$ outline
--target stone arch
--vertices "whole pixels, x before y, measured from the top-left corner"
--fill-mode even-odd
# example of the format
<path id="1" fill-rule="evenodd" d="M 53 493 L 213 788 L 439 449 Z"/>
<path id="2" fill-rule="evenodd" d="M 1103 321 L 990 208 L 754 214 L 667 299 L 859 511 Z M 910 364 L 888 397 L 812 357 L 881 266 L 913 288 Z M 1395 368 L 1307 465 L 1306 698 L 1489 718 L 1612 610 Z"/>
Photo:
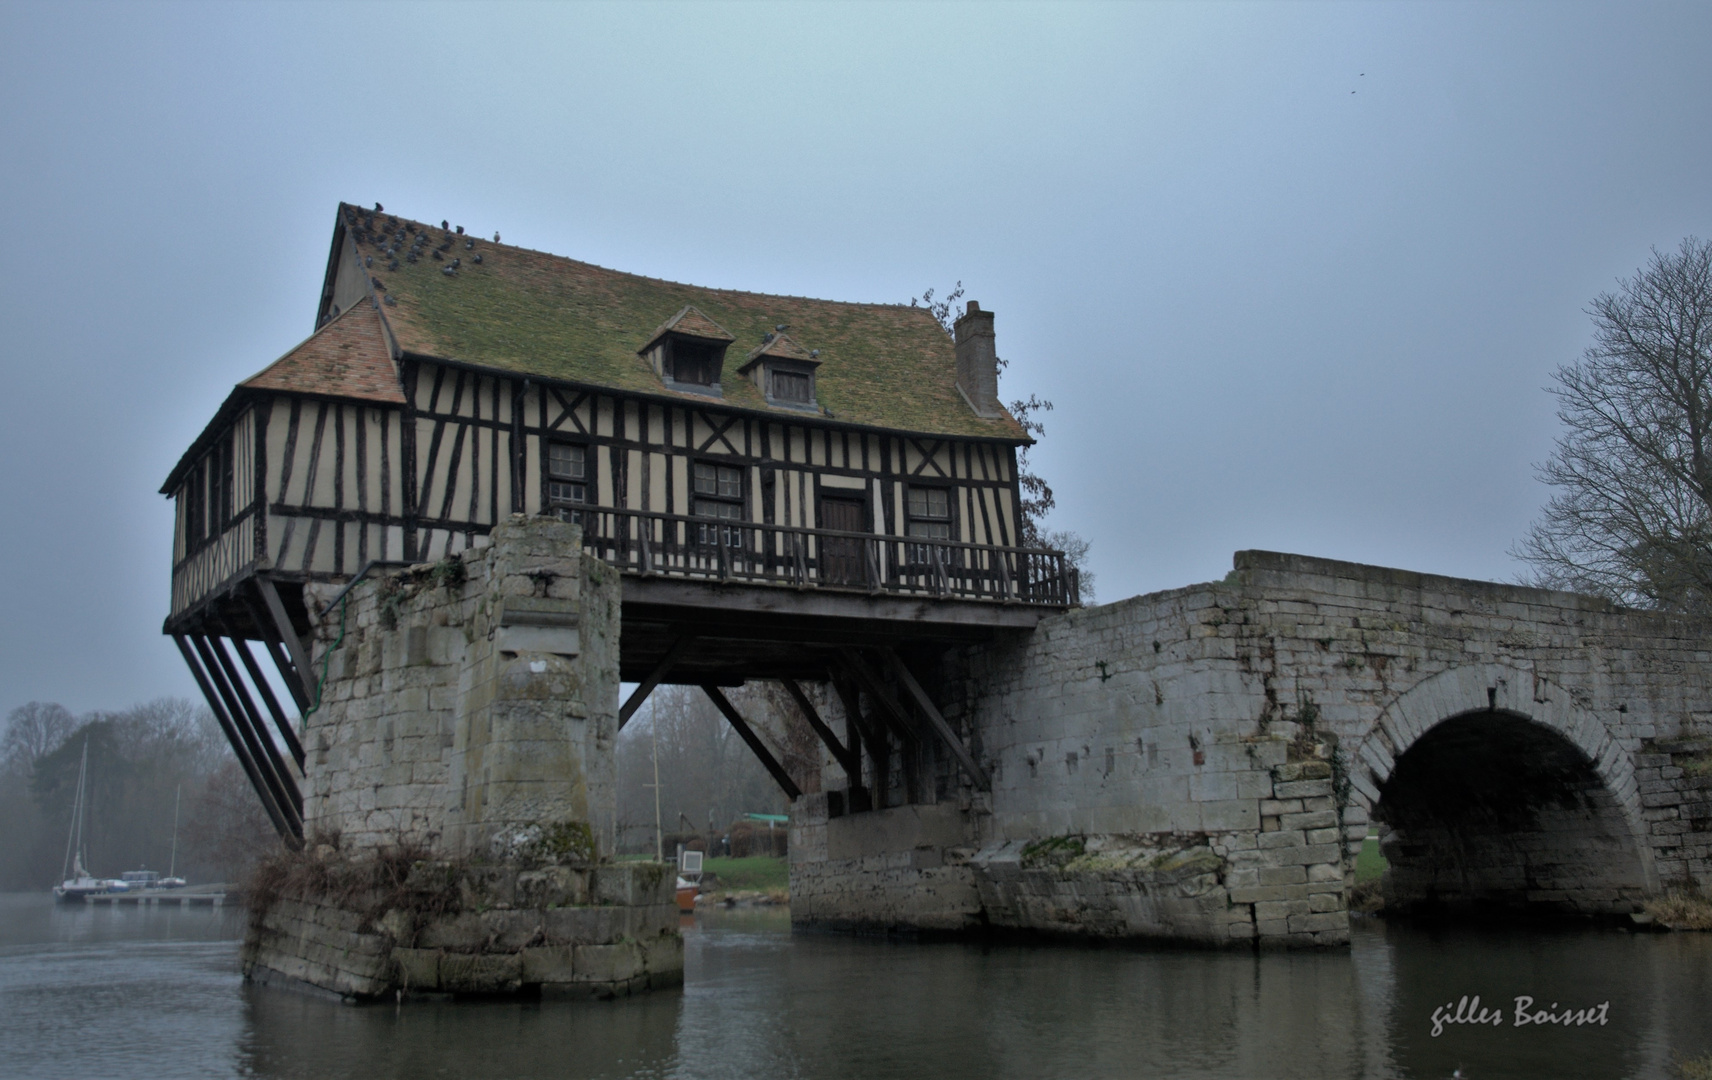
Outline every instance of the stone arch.
<path id="1" fill-rule="evenodd" d="M 1576 705 L 1565 690 L 1527 670 L 1499 663 L 1459 666 L 1427 678 L 1392 701 L 1349 757 L 1350 801 L 1370 818 L 1413 814 L 1418 829 L 1405 829 L 1415 841 L 1437 831 L 1440 855 L 1454 848 L 1462 859 L 1485 843 L 1488 863 L 1499 866 L 1507 857 L 1529 866 L 1522 877 L 1535 878 L 1533 863 L 1552 863 L 1554 884 L 1510 892 L 1577 910 L 1632 910 L 1634 896 L 1656 886 L 1632 758 L 1597 717 Z M 1564 802 L 1543 799 L 1526 837 L 1518 833 L 1510 856 L 1493 855 L 1491 841 L 1514 822 L 1521 795 L 1505 793 L 1491 762 L 1469 750 L 1486 741 L 1515 764 L 1518 785 L 1549 780 Z M 1427 812 L 1433 790 L 1422 770 L 1437 769 L 1451 791 L 1472 781 L 1458 775 L 1460 762 L 1473 774 L 1484 770 L 1493 798 L 1469 809 L 1466 838 L 1449 803 Z M 1474 884 L 1463 867 L 1463 892 L 1500 892 L 1494 875 Z M 1583 873 L 1567 870 L 1578 862 L 1576 844 L 1587 846 L 1587 870 Z M 1493 806 L 1509 803 L 1509 826 L 1500 823 Z M 1575 837 L 1572 817 L 1585 822 L 1585 835 Z M 1567 890 L 1558 886 L 1569 876 L 1576 880 Z M 1578 808 L 1566 818 L 1564 808 L 1578 801 Z"/>

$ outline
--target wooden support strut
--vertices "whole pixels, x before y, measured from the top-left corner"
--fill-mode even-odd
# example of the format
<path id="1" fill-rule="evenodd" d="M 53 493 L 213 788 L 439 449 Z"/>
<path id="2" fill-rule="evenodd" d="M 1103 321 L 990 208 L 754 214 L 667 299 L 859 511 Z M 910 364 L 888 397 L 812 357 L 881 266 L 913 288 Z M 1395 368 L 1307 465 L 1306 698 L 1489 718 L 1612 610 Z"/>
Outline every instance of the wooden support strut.
<path id="1" fill-rule="evenodd" d="M 299 678 L 308 708 L 315 706 L 316 687 L 309 654 L 297 634 L 275 586 L 269 578 L 258 576 L 255 580 L 264 602 Z"/>
<path id="2" fill-rule="evenodd" d="M 802 794 L 801 790 L 717 686 L 711 683 L 704 683 L 702 689 L 750 748 L 790 799 L 794 801 Z"/>
<path id="3" fill-rule="evenodd" d="M 261 709 L 257 707 L 247 688 L 239 676 L 236 665 L 231 661 L 224 640 L 219 637 L 210 637 L 210 644 L 225 673 L 227 679 L 240 698 L 243 706 L 252 718 L 258 736 L 272 744 Z M 276 709 L 276 725 L 301 774 L 305 763 L 305 754 L 300 741 L 287 723 L 278 723 L 278 713 Z M 255 670 L 252 659 L 249 670 L 258 687 L 265 687 L 265 680 L 256 677 L 260 673 Z M 237 642 L 233 642 L 239 653 L 248 652 Z"/>
<path id="4" fill-rule="evenodd" d="M 264 780 L 256 764 L 250 756 L 246 745 L 209 681 L 197 657 L 184 636 L 174 634 L 173 638 L 225 736 L 277 833 L 294 846 L 301 846 L 300 830 L 294 829 L 278 805 L 269 786 Z"/>
<path id="5" fill-rule="evenodd" d="M 243 601 L 255 624 L 259 638 L 298 709 L 300 716 L 308 714 L 310 702 L 303 688 L 303 684 L 275 632 L 270 631 L 271 617 L 254 597 L 244 593 Z"/>
<path id="6" fill-rule="evenodd" d="M 991 791 L 991 780 L 987 773 L 971 755 L 917 680 L 891 648 L 883 647 L 878 651 L 890 670 L 902 685 L 909 696 L 927 719 L 936 733 L 951 751 L 960 765 L 982 791 Z"/>
<path id="7" fill-rule="evenodd" d="M 878 711 L 889 729 L 911 746 L 920 742 L 908 712 L 868 665 L 857 651 L 846 649 L 844 653 L 845 666 L 880 707 Z"/>
<path id="8" fill-rule="evenodd" d="M 258 730 L 259 719 L 247 714 L 216 659 L 212 647 L 204 636 L 193 636 L 190 641 L 201 659 L 210 680 L 224 702 L 228 713 L 287 821 L 293 835 L 302 836 L 302 804 L 300 792 L 287 770 L 277 748 L 263 730 Z"/>
<path id="9" fill-rule="evenodd" d="M 819 715 L 813 704 L 795 680 L 785 678 L 782 683 L 801 711 L 810 726 L 826 745 L 848 777 L 853 777 L 856 784 L 860 785 L 861 769 L 860 757 L 854 752 L 846 748 Z"/>
<path id="10" fill-rule="evenodd" d="M 291 751 L 300 771 L 304 769 L 306 756 L 300 740 L 292 727 L 271 687 L 245 641 L 234 636 L 232 643 L 253 683 L 265 702 L 278 730 Z"/>
<path id="11" fill-rule="evenodd" d="M 675 665 L 679 662 L 695 640 L 694 635 L 685 634 L 679 636 L 671 645 L 662 659 L 622 705 L 619 712 L 619 729 L 621 730 Z"/>

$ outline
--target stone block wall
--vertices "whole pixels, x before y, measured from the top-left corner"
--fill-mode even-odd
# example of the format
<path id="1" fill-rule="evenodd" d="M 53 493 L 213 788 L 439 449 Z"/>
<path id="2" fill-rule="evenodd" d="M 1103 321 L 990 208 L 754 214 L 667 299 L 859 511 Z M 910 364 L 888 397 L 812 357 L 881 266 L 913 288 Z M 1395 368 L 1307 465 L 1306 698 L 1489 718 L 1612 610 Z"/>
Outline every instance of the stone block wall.
<path id="1" fill-rule="evenodd" d="M 1417 874 L 1418 894 L 1399 901 L 1544 902 L 1579 911 L 1632 911 L 1641 894 L 1679 876 L 1712 888 L 1705 843 L 1705 791 L 1683 766 L 1643 755 L 1650 740 L 1691 738 L 1712 731 L 1712 621 L 1622 610 L 1582 596 L 1262 552 L 1242 552 L 1226 580 L 1051 616 L 1031 634 L 948 657 L 941 679 L 946 712 L 994 778 L 991 793 L 973 791 L 963 779 L 942 803 L 956 804 L 962 828 L 957 844 L 939 845 L 945 865 L 958 864 L 980 902 L 955 889 L 931 917 L 907 913 L 900 899 L 920 877 L 881 849 L 844 861 L 812 842 L 816 828 L 837 826 L 816 804 L 798 805 L 803 843 L 793 834 L 793 899 L 809 923 L 1003 925 L 1063 932 L 1287 945 L 1332 945 L 1345 939 L 1353 861 L 1406 754 L 1454 763 L 1443 722 L 1459 716 L 1518 722 L 1567 764 L 1551 781 L 1563 799 L 1537 805 L 1526 829 L 1490 836 L 1496 854 L 1525 868 L 1514 889 L 1495 878 L 1473 896 L 1440 897 L 1433 873 Z M 1393 855 L 1408 864 L 1407 830 L 1416 820 L 1382 825 Z M 913 864 L 933 863 L 932 844 L 909 849 Z"/>
<path id="2" fill-rule="evenodd" d="M 243 954 L 244 973 L 252 981 L 302 983 L 355 1001 L 404 994 L 490 995 L 529 992 L 565 996 L 611 998 L 682 983 L 683 959 L 672 873 L 658 864 L 633 862 L 580 867 L 550 866 L 527 870 L 498 866 L 475 868 L 428 864 L 418 873 L 459 875 L 464 909 L 451 914 L 422 914 L 402 905 L 373 914 L 353 909 L 350 897 L 337 902 L 308 896 L 273 896 L 255 910 Z"/>
<path id="3" fill-rule="evenodd" d="M 584 824 L 611 850 L 611 809 L 614 804 L 619 590 L 617 573 L 581 549 L 579 527 L 546 518 L 497 525 L 487 543 L 438 564 L 378 573 L 354 586 L 316 625 L 316 662 L 325 672 L 320 705 L 306 720 L 306 831 L 339 835 L 346 850 L 406 842 L 427 844 L 448 855 L 482 853 L 512 834 L 563 821 Z M 313 612 L 325 609 L 342 587 L 316 584 L 304 591 Z"/>

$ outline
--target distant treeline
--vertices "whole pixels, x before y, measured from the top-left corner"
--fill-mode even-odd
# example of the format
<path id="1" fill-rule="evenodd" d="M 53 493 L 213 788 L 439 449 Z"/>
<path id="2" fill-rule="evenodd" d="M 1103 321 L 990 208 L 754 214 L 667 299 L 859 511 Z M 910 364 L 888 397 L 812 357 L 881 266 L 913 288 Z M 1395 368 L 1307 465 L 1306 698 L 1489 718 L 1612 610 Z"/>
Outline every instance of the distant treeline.
<path id="1" fill-rule="evenodd" d="M 55 703 L 29 703 L 10 712 L 0 735 L 0 891 L 43 890 L 59 882 L 66 860 L 80 764 L 87 747 L 88 767 L 83 834 L 88 869 L 98 877 L 117 877 L 122 871 L 146 868 L 166 873 L 173 861 L 175 801 L 178 805 L 177 873 L 194 883 L 231 880 L 278 841 L 209 711 L 184 700 L 165 698 L 118 712 L 97 712 L 78 717 Z"/>
<path id="2" fill-rule="evenodd" d="M 747 813 L 786 813 L 790 804 L 767 771 L 699 687 L 660 686 L 618 739 L 618 845 L 620 852 L 653 854 L 656 845 L 655 762 L 657 750 L 659 785 L 659 821 L 670 858 L 683 835 L 710 836 L 717 842 Z M 760 683 L 731 689 L 728 695 L 790 774 L 808 791 L 819 791 L 820 747 L 815 735 L 778 684 Z"/>

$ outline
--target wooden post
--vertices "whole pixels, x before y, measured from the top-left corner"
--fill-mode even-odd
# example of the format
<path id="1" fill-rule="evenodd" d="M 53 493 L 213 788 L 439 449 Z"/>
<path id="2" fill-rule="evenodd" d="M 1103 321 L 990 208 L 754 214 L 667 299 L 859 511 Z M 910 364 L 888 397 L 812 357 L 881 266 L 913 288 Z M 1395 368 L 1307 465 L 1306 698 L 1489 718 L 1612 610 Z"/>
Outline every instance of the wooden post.
<path id="1" fill-rule="evenodd" d="M 702 685 L 703 690 L 756 755 L 763 765 L 793 802 L 802 794 L 800 789 L 716 685 L 707 683 Z"/>
<path id="2" fill-rule="evenodd" d="M 284 650 L 275 632 L 270 631 L 272 621 L 262 604 L 249 595 L 243 595 L 243 601 L 255 624 L 259 638 L 279 673 L 299 711 L 300 716 L 306 715 L 311 703 L 304 691 L 303 682 Z"/>

